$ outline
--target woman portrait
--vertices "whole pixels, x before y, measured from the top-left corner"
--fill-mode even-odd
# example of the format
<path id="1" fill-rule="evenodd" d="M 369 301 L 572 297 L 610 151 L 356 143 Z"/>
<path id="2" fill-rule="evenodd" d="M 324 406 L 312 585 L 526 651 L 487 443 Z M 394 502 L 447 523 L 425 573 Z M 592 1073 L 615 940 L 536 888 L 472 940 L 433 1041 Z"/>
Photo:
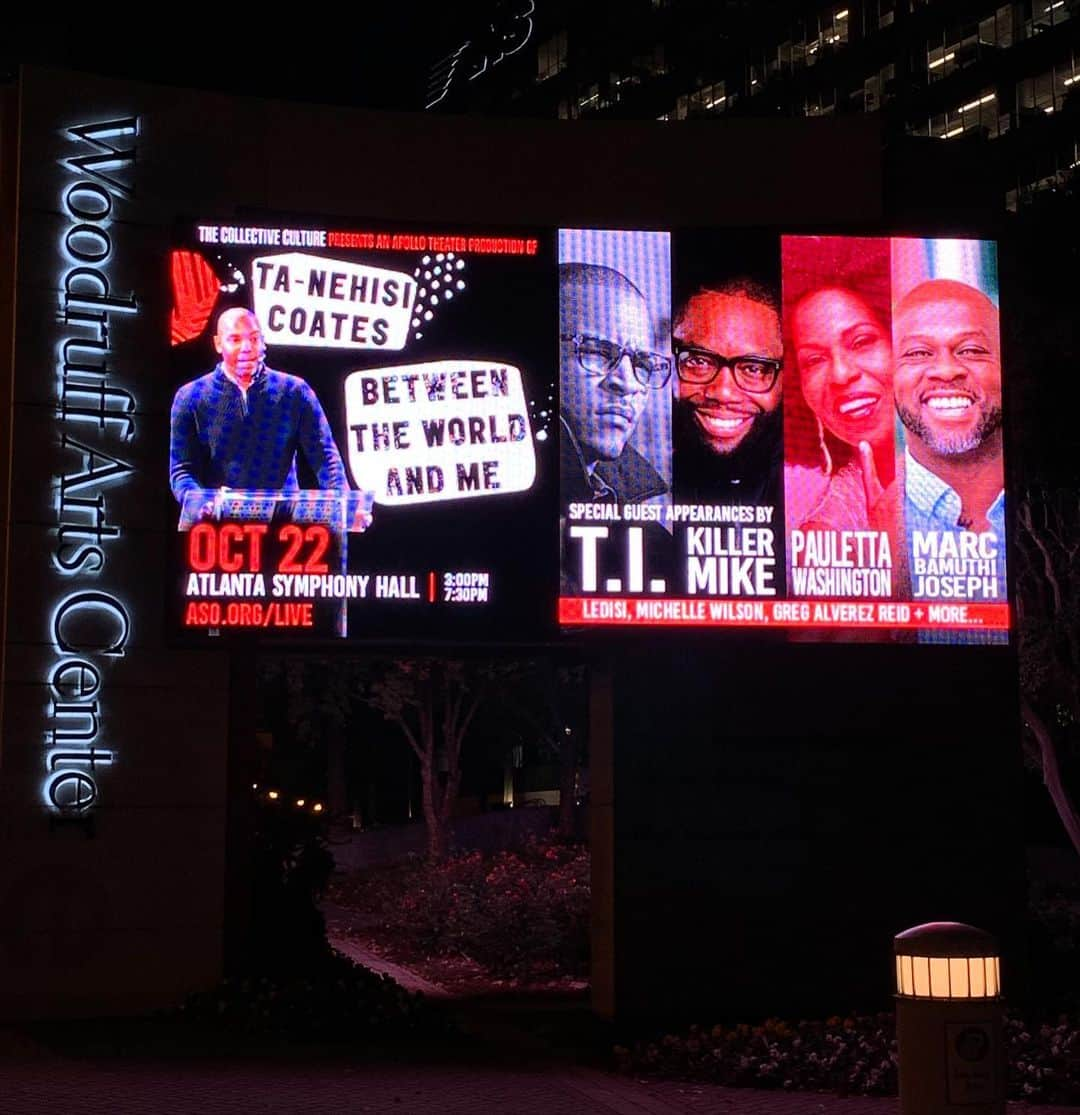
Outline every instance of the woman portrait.
<path id="1" fill-rule="evenodd" d="M 896 448 L 890 310 L 889 240 L 841 237 L 785 237 L 783 245 L 783 279 L 785 350 L 785 496 L 789 529 L 887 530 L 895 550 L 899 513 L 896 486 Z"/>

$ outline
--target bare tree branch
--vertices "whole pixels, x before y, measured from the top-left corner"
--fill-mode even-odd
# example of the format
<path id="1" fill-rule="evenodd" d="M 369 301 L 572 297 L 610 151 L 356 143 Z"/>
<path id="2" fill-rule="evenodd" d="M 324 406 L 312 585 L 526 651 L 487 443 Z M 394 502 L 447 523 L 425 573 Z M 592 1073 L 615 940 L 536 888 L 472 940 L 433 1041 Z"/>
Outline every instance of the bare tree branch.
<path id="1" fill-rule="evenodd" d="M 1075 492 L 1029 488 L 1016 511 L 1020 529 L 1017 540 L 1021 566 L 1017 583 L 1017 614 L 1023 620 L 1020 626 L 1021 706 L 1030 738 L 1024 738 L 1025 750 L 1041 771 L 1051 799 L 1074 848 L 1080 853 L 1080 821 L 1062 775 L 1062 759 L 1080 717 L 1080 568 L 1075 560 L 1080 532 L 1080 509 Z"/>
<path id="2" fill-rule="evenodd" d="M 399 725 L 409 745 L 418 758 L 422 759 L 424 754 L 423 750 L 418 742 L 414 733 L 404 718 L 398 717 L 392 719 Z"/>
<path id="3" fill-rule="evenodd" d="M 1062 606 L 1062 593 L 1056 574 L 1053 561 L 1048 548 L 1043 541 L 1038 531 L 1033 524 L 1030 503 L 1030 496 L 1021 502 L 1018 515 L 1019 519 L 1043 557 L 1043 573 L 1052 592 L 1055 610 L 1060 610 Z"/>
<path id="4" fill-rule="evenodd" d="M 1062 781 L 1055 743 L 1046 724 L 1026 698 L 1021 698 L 1021 705 L 1023 716 L 1039 744 L 1043 778 L 1056 809 L 1076 852 L 1080 855 L 1080 820 Z"/>

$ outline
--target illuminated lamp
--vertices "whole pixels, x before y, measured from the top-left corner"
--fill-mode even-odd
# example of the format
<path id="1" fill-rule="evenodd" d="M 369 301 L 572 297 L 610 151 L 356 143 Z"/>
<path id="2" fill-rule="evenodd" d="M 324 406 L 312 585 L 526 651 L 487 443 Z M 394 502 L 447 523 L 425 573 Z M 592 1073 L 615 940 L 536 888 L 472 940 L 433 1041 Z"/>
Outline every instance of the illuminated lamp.
<path id="1" fill-rule="evenodd" d="M 323 811 L 323 806 L 320 802 L 315 802 L 312 807 L 313 812 L 319 813 Z"/>
<path id="2" fill-rule="evenodd" d="M 992 935 L 964 923 L 936 922 L 914 927 L 894 937 L 894 948 L 901 1111 L 904 1115 L 939 1115 L 960 1110 L 983 1115 L 1005 1115 L 1003 1016 L 1000 971 L 1000 951 Z"/>
<path id="3" fill-rule="evenodd" d="M 270 800 L 276 801 L 279 797 L 279 793 L 275 790 L 268 791 L 267 796 Z"/>
<path id="4" fill-rule="evenodd" d="M 296 800 L 296 808 L 303 808 L 305 804 L 305 799 L 301 798 Z"/>

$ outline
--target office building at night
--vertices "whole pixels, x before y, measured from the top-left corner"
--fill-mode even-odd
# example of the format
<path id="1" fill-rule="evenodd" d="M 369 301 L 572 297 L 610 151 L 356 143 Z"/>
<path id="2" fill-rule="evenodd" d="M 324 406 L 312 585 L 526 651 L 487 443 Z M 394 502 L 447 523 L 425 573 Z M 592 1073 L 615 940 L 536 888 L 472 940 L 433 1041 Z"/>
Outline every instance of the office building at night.
<path id="1" fill-rule="evenodd" d="M 852 113 L 879 113 L 887 142 L 901 136 L 985 145 L 985 163 L 1008 209 L 1015 210 L 1042 190 L 1062 187 L 1080 163 L 1079 0 L 1021 0 L 1011 3 L 908 0 L 836 0 L 834 4 L 683 0 L 625 0 L 616 6 L 515 0 L 488 6 L 431 65 L 425 100 L 428 111 L 472 112 L 566 119 L 652 119 L 668 122 L 717 117 L 790 116 L 820 117 Z"/>

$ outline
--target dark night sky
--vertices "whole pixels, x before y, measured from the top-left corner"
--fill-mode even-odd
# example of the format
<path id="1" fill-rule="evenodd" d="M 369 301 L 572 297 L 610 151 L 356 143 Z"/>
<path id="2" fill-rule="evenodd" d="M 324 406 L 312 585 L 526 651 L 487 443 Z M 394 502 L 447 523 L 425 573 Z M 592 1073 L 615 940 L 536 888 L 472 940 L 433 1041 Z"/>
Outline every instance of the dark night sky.
<path id="1" fill-rule="evenodd" d="M 56 66 L 135 80 L 289 100 L 356 105 L 381 109 L 419 108 L 427 70 L 434 60 L 455 45 L 469 19 L 469 6 L 454 2 L 440 14 L 424 14 L 423 5 L 382 5 L 379 14 L 372 14 L 369 5 L 360 5 L 356 12 L 342 17 L 323 8 L 312 18 L 309 32 L 298 19 L 295 9 L 276 19 L 242 29 L 239 13 L 230 15 L 231 26 L 182 28 L 165 22 L 155 35 L 144 30 L 142 43 L 108 37 L 57 11 L 51 21 L 27 21 L 7 34 L 0 50 L 0 80 L 12 80 L 20 63 Z"/>
<path id="2" fill-rule="evenodd" d="M 413 0 L 385 0 L 381 3 L 363 3 L 343 12 L 295 6 L 274 17 L 263 15 L 260 22 L 233 11 L 224 18 L 197 10 L 164 8 L 152 33 L 145 22 L 136 41 L 117 28 L 92 25 L 57 10 L 47 18 L 23 17 L 5 32 L 0 48 L 0 82 L 14 79 L 20 63 L 54 66 L 141 81 L 306 102 L 356 105 L 376 109 L 419 109 L 423 103 L 427 73 L 432 64 L 466 39 L 480 36 L 506 0 L 446 0 L 440 5 Z M 584 19 L 602 39 L 624 31 L 629 10 L 648 13 L 648 0 L 536 0 L 537 21 L 558 26 L 570 19 Z M 772 23 L 791 7 L 791 0 L 683 0 L 678 8 L 690 27 L 705 18 L 715 35 L 720 27 L 735 29 Z"/>

